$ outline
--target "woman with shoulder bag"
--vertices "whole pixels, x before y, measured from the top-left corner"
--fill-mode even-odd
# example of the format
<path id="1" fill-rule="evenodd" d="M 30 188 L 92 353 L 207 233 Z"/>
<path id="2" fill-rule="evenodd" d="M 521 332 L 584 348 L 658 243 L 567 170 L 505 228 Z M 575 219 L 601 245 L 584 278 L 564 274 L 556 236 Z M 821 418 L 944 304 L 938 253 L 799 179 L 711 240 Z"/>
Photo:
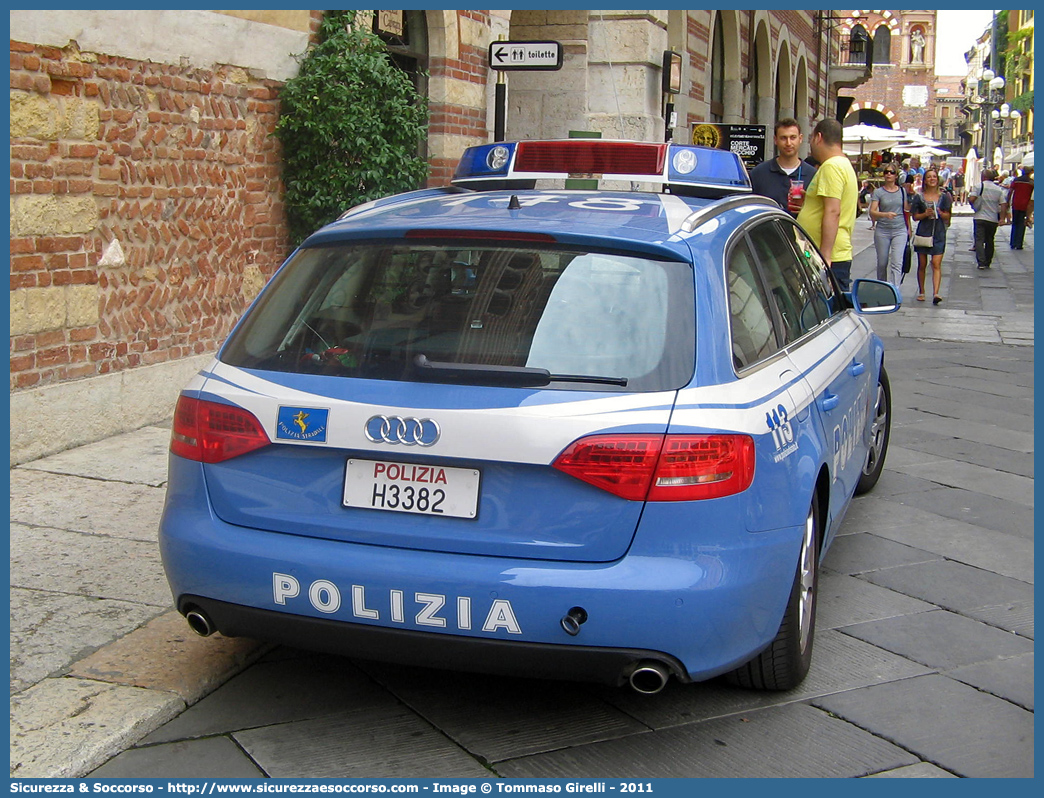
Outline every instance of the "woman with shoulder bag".
<path id="1" fill-rule="evenodd" d="M 874 241 L 877 257 L 877 279 L 889 281 L 898 289 L 902 280 L 904 252 L 908 241 L 909 229 L 906 217 L 910 210 L 905 190 L 898 185 L 898 170 L 893 164 L 887 164 L 883 170 L 884 184 L 873 192 L 870 199 L 869 214 L 871 221 L 876 222 Z"/>
<path id="2" fill-rule="evenodd" d="M 940 190 L 938 170 L 933 167 L 926 170 L 923 179 L 923 189 L 921 193 L 914 196 L 911 205 L 911 214 L 917 225 L 913 239 L 914 249 L 918 257 L 917 279 L 919 292 L 916 298 L 919 302 L 925 300 L 924 286 L 929 255 L 932 263 L 933 304 L 938 305 L 943 301 L 940 293 L 942 274 L 942 257 L 945 250 L 947 228 L 951 217 L 952 201 L 947 193 Z"/>

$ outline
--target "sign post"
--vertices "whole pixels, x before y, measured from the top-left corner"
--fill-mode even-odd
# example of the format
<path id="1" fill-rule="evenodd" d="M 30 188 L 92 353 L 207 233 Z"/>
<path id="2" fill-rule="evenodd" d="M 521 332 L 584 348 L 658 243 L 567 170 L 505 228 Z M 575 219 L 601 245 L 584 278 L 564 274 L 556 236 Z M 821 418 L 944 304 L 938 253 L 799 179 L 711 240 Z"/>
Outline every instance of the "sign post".
<path id="1" fill-rule="evenodd" d="M 554 71 L 562 68 L 562 48 L 558 41 L 496 41 L 489 45 L 489 64 L 492 69 L 508 71 L 518 71 L 543 70 Z"/>
<path id="2" fill-rule="evenodd" d="M 488 55 L 490 68 L 499 72 L 495 88 L 494 127 L 494 141 L 503 141 L 505 134 L 506 100 L 506 86 L 504 72 L 511 71 L 553 71 L 561 69 L 563 61 L 561 44 L 556 41 L 498 41 L 490 43 Z"/>

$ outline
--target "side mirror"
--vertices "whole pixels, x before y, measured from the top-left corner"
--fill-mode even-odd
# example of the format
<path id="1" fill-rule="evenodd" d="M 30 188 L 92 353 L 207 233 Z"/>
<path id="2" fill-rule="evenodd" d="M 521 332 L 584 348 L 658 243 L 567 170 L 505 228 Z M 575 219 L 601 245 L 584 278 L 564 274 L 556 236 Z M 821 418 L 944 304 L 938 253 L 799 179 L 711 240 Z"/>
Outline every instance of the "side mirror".
<path id="1" fill-rule="evenodd" d="M 901 305 L 901 298 L 895 286 L 888 282 L 871 279 L 856 279 L 853 284 L 850 294 L 852 307 L 860 314 L 868 315 L 877 314 L 885 314 L 895 312 Z"/>

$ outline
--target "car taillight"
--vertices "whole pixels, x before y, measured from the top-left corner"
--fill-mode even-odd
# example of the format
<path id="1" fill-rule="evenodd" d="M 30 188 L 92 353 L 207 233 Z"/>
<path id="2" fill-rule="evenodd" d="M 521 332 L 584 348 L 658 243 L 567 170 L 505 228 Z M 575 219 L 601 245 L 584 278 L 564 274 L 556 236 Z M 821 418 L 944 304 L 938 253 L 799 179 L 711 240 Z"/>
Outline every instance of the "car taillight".
<path id="1" fill-rule="evenodd" d="M 755 459 L 753 439 L 746 435 L 658 435 L 624 434 L 591 436 L 575 441 L 556 458 L 553 467 L 622 498 L 640 501 L 684 501 L 722 497 L 741 492 L 749 487 L 753 479 Z"/>
<path id="2" fill-rule="evenodd" d="M 170 449 L 173 453 L 191 460 L 207 463 L 218 463 L 244 454 L 270 444 L 270 440 L 256 417 L 242 408 L 184 396 L 179 397 L 175 412 Z"/>
<path id="3" fill-rule="evenodd" d="M 662 449 L 653 484 L 647 497 L 648 501 L 671 501 L 716 498 L 742 492 L 750 486 L 754 473 L 755 455 L 753 438 L 746 435 L 721 434 L 717 435 L 667 435 Z"/>

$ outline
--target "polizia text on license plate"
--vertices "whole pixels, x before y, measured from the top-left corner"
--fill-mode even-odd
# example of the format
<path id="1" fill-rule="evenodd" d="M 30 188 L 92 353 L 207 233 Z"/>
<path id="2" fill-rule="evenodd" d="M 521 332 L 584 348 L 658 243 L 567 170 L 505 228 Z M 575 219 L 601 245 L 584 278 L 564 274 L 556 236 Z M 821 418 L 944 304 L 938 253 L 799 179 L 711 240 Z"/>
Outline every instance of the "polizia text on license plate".
<path id="1" fill-rule="evenodd" d="M 343 504 L 349 507 L 474 519 L 477 514 L 480 474 L 478 470 L 382 461 L 349 459 L 347 464 Z"/>

